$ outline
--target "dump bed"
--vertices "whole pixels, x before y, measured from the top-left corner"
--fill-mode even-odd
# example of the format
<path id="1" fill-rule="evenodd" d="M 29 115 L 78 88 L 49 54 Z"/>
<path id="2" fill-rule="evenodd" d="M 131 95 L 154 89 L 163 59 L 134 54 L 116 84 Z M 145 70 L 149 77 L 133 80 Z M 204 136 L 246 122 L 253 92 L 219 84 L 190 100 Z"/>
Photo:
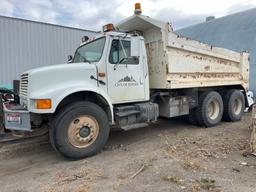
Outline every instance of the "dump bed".
<path id="1" fill-rule="evenodd" d="M 121 29 L 131 31 L 136 31 L 144 37 L 146 46 L 148 63 L 149 65 L 150 88 L 155 89 L 177 89 L 186 88 L 207 87 L 233 85 L 241 85 L 244 89 L 248 89 L 249 71 L 249 54 L 245 52 L 241 53 L 210 45 L 184 37 L 182 37 L 174 33 L 170 25 L 170 24 L 155 20 L 142 15 L 134 15 L 123 21 L 116 26 Z"/>

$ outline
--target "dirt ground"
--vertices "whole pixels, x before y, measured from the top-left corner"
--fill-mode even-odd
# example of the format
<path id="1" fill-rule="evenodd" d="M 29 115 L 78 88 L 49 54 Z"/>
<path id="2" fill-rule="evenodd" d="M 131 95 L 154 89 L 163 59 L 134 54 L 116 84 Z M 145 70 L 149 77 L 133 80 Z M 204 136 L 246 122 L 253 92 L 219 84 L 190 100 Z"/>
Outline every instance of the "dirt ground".
<path id="1" fill-rule="evenodd" d="M 178 191 L 183 191 L 187 192 L 194 191 L 256 192 L 256 158 L 245 153 L 248 147 L 250 132 L 249 128 L 251 114 L 246 114 L 241 122 L 235 123 L 222 123 L 218 126 L 213 128 L 202 128 L 190 125 L 182 119 L 161 119 L 159 123 L 150 126 L 146 128 L 130 131 L 124 131 L 112 132 L 106 146 L 102 152 L 96 156 L 78 161 L 69 161 L 63 158 L 52 149 L 48 141 L 44 138 L 25 141 L 20 144 L 6 144 L 0 146 L 0 192 L 24 192 L 29 191 L 56 192 L 75 191 L 73 192 L 107 191 L 150 191 L 154 192 L 159 191 L 167 192 Z"/>

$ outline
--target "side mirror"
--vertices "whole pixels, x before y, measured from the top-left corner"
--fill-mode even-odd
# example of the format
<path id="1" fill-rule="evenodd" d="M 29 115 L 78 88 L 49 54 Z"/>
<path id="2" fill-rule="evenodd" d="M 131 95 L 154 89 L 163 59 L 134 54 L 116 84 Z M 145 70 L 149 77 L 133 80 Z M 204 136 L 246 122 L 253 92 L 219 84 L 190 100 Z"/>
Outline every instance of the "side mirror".
<path id="1" fill-rule="evenodd" d="M 140 55 L 140 37 L 138 36 L 132 36 L 131 39 L 131 51 L 130 51 L 131 53 L 131 57 L 139 57 Z"/>
<path id="2" fill-rule="evenodd" d="M 87 36 L 83 36 L 82 39 L 82 43 L 83 43 L 89 40 L 89 37 Z"/>
<path id="3" fill-rule="evenodd" d="M 73 59 L 72 55 L 68 55 L 68 63 L 71 63 Z"/>

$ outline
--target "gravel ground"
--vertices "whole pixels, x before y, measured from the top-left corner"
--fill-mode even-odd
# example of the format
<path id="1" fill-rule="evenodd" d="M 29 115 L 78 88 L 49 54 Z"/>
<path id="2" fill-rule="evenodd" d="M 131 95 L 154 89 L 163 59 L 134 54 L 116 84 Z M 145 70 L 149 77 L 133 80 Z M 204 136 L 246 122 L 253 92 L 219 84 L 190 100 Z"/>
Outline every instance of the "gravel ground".
<path id="1" fill-rule="evenodd" d="M 256 158 L 247 154 L 250 132 L 249 128 L 250 124 L 250 114 L 246 114 L 241 122 L 233 123 L 222 122 L 219 126 L 212 128 L 202 128 L 190 125 L 183 119 L 161 119 L 160 122 L 149 127 L 126 132 L 122 131 L 112 132 L 106 146 L 102 152 L 93 157 L 77 161 L 69 161 L 63 158 L 52 149 L 46 137 L 28 140 L 21 143 L 5 144 L 0 146 L 0 192 L 25 192 L 29 191 L 56 192 L 75 191 L 73 192 L 107 191 L 164 191 L 182 191 L 186 192 L 195 191 L 211 191 L 218 192 L 222 191 L 233 192 L 256 192 Z"/>

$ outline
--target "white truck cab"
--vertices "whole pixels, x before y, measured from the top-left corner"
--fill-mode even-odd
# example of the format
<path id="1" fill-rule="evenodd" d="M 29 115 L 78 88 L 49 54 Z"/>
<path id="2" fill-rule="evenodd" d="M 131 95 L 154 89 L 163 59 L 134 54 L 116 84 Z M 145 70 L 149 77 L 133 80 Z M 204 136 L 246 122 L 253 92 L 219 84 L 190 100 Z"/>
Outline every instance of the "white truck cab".
<path id="1" fill-rule="evenodd" d="M 84 91 L 90 91 L 98 94 L 103 97 L 110 106 L 114 104 L 123 103 L 149 101 L 149 84 L 147 59 L 143 36 L 133 36 L 129 34 L 111 31 L 103 33 L 78 47 L 72 60 L 67 64 L 46 67 L 34 69 L 26 72 L 22 75 L 20 87 L 20 101 L 21 105 L 26 107 L 30 111 L 36 113 L 54 113 L 61 101 L 71 94 Z M 48 98 L 51 107 L 44 109 L 38 109 L 36 99 Z M 134 47 L 139 55 L 131 56 L 131 43 Z M 112 106 L 111 109 L 113 115 Z"/>
<path id="2" fill-rule="evenodd" d="M 190 122 L 201 126 L 210 127 L 217 125 L 221 120 L 232 121 L 239 121 L 242 116 L 244 109 L 248 104 L 246 94 L 248 90 L 249 54 L 244 52 L 240 53 L 206 44 L 177 35 L 172 30 L 170 24 L 141 15 L 140 5 L 136 4 L 135 14 L 116 25 L 109 24 L 105 26 L 103 32 L 96 37 L 82 43 L 77 49 L 68 64 L 58 65 L 34 69 L 26 72 L 21 75 L 19 95 L 15 102 L 3 102 L 4 122 L 4 132 L 26 135 L 27 132 L 37 135 L 43 129 L 49 130 L 52 146 L 65 157 L 76 159 L 90 156 L 101 150 L 108 138 L 110 128 L 116 128 L 127 130 L 144 127 L 153 122 L 157 122 L 159 116 L 169 118 L 183 115 L 187 116 Z"/>

